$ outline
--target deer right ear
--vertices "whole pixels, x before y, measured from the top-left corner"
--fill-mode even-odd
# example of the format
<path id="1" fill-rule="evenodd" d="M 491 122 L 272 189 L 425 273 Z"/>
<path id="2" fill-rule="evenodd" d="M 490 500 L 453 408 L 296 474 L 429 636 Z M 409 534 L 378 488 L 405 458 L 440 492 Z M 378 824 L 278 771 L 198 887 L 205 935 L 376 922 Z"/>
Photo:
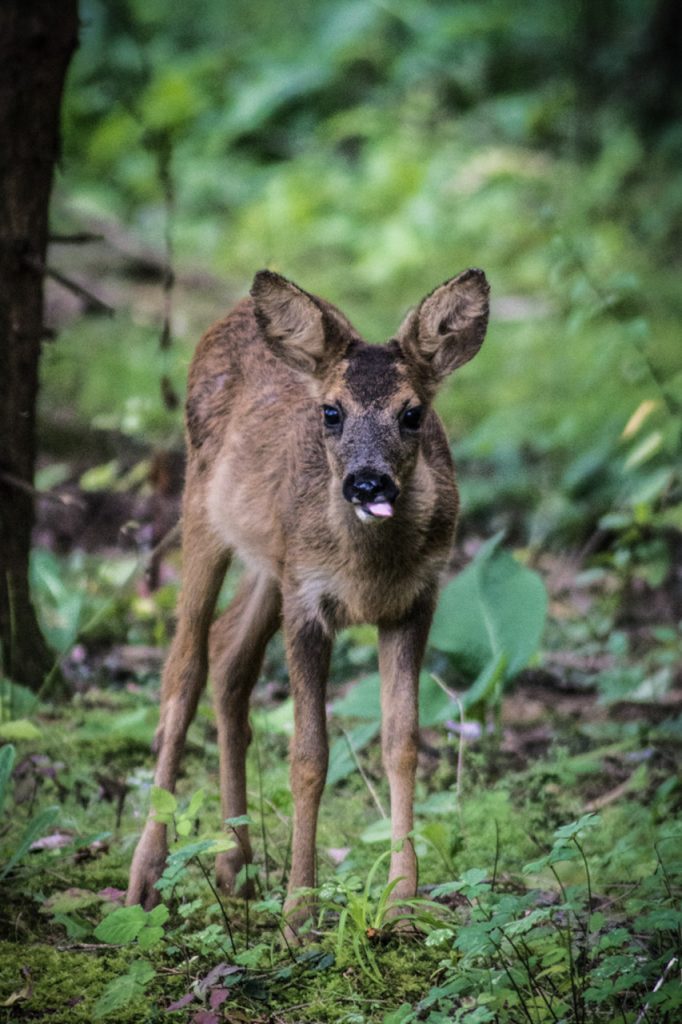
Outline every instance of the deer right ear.
<path id="1" fill-rule="evenodd" d="M 315 298 L 284 277 L 268 270 L 261 270 L 255 276 L 250 292 L 254 302 L 254 313 L 265 340 L 272 352 L 293 369 L 320 377 L 341 354 L 341 338 L 321 306 Z"/>
<path id="2" fill-rule="evenodd" d="M 482 270 L 469 269 L 446 282 L 431 293 L 407 316 L 398 333 L 397 337 L 403 352 L 427 373 L 436 385 L 449 373 L 472 358 L 478 351 L 485 337 L 489 308 L 489 285 Z"/>

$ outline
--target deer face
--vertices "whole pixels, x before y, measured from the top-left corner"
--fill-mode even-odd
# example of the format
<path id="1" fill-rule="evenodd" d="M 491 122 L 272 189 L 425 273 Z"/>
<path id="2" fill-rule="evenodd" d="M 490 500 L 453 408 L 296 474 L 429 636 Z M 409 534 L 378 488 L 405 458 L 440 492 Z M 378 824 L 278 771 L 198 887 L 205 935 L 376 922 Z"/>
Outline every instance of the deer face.
<path id="1" fill-rule="evenodd" d="M 325 441 L 331 473 L 343 496 L 353 507 L 362 522 L 380 521 L 392 517 L 400 495 L 415 466 L 419 449 L 421 424 L 427 408 L 427 397 L 419 394 L 410 378 L 409 367 L 402 357 L 398 346 L 376 347 L 356 343 L 351 345 L 345 358 L 332 368 L 323 383 L 321 413 Z"/>
<path id="2" fill-rule="evenodd" d="M 478 352 L 484 337 L 488 313 L 488 285 L 482 272 L 469 270 L 445 283 L 424 299 L 406 318 L 396 337 L 384 346 L 369 346 L 361 340 L 348 320 L 335 307 L 305 292 L 280 276 L 264 270 L 256 275 L 251 291 L 257 321 L 272 352 L 309 380 L 312 398 L 317 404 L 333 483 L 363 522 L 377 522 L 391 518 L 418 460 L 421 426 L 429 411 L 429 403 L 443 378 Z"/>

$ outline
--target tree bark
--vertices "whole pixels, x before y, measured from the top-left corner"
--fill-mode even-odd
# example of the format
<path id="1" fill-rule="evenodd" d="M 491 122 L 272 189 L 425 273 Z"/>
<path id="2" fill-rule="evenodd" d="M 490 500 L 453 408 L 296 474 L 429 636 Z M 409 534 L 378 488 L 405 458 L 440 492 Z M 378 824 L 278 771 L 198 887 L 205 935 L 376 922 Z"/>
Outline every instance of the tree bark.
<path id="1" fill-rule="evenodd" d="M 35 458 L 35 412 L 38 389 L 38 370 L 43 332 L 43 271 L 46 254 L 49 200 L 55 164 L 59 154 L 61 97 L 67 68 L 77 43 L 78 27 L 77 0 L 2 0 L 0 7 L 0 639 L 3 673 L 35 690 L 40 687 L 55 663 L 39 628 L 29 590 L 28 567 L 33 516 L 32 486 Z"/>

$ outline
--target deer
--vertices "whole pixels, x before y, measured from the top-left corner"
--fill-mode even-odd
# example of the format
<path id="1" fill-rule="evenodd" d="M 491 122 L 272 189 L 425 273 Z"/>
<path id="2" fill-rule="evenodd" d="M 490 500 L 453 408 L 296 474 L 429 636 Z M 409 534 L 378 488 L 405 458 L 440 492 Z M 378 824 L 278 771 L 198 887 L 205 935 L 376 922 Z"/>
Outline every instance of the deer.
<path id="1" fill-rule="evenodd" d="M 249 700 L 271 637 L 282 627 L 294 710 L 294 729 L 290 750 L 293 832 L 285 916 L 290 937 L 296 938 L 311 909 L 310 891 L 315 885 L 317 817 L 328 766 L 326 691 L 334 635 L 348 624 L 369 623 L 377 626 L 381 695 L 381 754 L 390 792 L 392 905 L 396 913 L 417 891 L 417 866 L 413 840 L 413 802 L 418 749 L 418 680 L 441 577 L 450 557 L 459 506 L 454 468 L 444 428 L 432 404 L 439 386 L 451 372 L 472 359 L 481 347 L 487 328 L 490 289 L 483 271 L 469 268 L 436 288 L 408 313 L 395 336 L 383 345 L 366 343 L 339 309 L 269 269 L 257 272 L 248 296 L 202 337 L 190 366 L 186 406 L 187 467 L 182 509 L 183 577 L 177 611 L 177 625 L 162 677 L 155 785 L 174 792 L 186 735 L 210 669 L 217 723 L 222 817 L 231 820 L 247 814 L 246 755 L 250 741 Z M 149 814 L 132 861 L 126 902 L 150 908 L 159 900 L 156 886 L 168 853 L 166 826 Z M 216 881 L 223 893 L 235 894 L 239 871 L 253 859 L 248 826 L 235 824 L 235 847 L 217 854 Z M 236 554 L 245 568 L 228 609 L 212 623 L 214 608 L 227 568 Z"/>

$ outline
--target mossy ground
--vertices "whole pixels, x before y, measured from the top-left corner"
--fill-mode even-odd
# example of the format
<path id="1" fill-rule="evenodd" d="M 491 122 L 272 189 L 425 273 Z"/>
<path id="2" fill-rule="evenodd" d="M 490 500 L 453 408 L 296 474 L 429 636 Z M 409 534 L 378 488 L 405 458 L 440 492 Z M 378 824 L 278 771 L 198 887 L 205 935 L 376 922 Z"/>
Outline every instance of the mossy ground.
<path id="1" fill-rule="evenodd" d="M 242 900 L 225 900 L 222 911 L 201 869 L 192 865 L 169 901 L 171 912 L 162 944 L 146 952 L 133 943 L 117 949 L 96 940 L 94 930 L 126 885 L 129 860 L 146 811 L 152 763 L 149 746 L 155 724 L 155 683 L 102 694 L 94 689 L 67 707 L 46 708 L 35 716 L 40 738 L 18 743 L 12 828 L 4 836 L 3 849 L 10 851 L 22 826 L 41 805 L 58 804 L 60 814 L 52 831 L 71 838 L 68 844 L 28 855 L 2 886 L 0 966 L 0 1020 L 52 1021 L 63 1024 L 93 1021 L 96 1003 L 115 979 L 125 977 L 132 962 L 142 959 L 152 964 L 154 975 L 142 992 L 104 1018 L 128 1022 L 190 1020 L 210 997 L 210 991 L 181 1011 L 166 1010 L 220 962 L 240 966 L 239 980 L 231 987 L 221 1020 L 318 1024 L 380 1024 L 401 1006 L 418 1004 L 438 981 L 443 952 L 420 939 L 388 939 L 369 928 L 349 932 L 338 949 L 338 912 L 331 910 L 302 952 L 285 950 L 271 905 L 247 908 Z M 454 795 L 457 750 L 446 734 L 427 733 L 417 783 L 418 844 L 422 892 L 471 868 L 482 868 L 513 887 L 520 885 L 520 867 L 550 845 L 552 829 L 579 816 L 590 799 L 604 797 L 602 825 L 591 846 L 592 884 L 606 894 L 656 871 L 657 846 L 670 835 L 676 804 L 669 768 L 677 746 L 676 738 L 641 716 L 635 724 L 620 727 L 614 744 L 612 722 L 590 723 L 595 698 L 585 693 L 583 715 L 563 717 L 551 708 L 554 694 L 545 692 L 543 718 L 551 734 L 539 756 L 529 757 L 521 724 L 506 723 L 503 743 L 466 748 L 459 808 Z M 290 725 L 288 704 L 259 697 L 254 715 L 256 742 L 250 750 L 250 803 L 261 898 L 276 899 L 283 893 L 289 857 L 291 806 L 286 755 Z M 325 793 L 319 822 L 319 874 L 321 883 L 357 876 L 362 883 L 387 844 L 362 835 L 379 817 L 375 801 L 357 770 Z M 177 794 L 181 807 L 199 787 L 208 793 L 193 830 L 200 836 L 218 828 L 217 753 L 209 702 L 205 699 L 191 733 Z M 360 754 L 364 770 L 384 804 L 389 803 L 376 743 Z M 608 795 L 626 777 L 630 786 L 620 799 Z M 522 691 L 513 700 L 527 709 L 533 698 Z M 228 941 L 223 914 L 227 914 L 236 948 Z M 380 868 L 376 876 L 379 890 L 386 880 Z"/>

